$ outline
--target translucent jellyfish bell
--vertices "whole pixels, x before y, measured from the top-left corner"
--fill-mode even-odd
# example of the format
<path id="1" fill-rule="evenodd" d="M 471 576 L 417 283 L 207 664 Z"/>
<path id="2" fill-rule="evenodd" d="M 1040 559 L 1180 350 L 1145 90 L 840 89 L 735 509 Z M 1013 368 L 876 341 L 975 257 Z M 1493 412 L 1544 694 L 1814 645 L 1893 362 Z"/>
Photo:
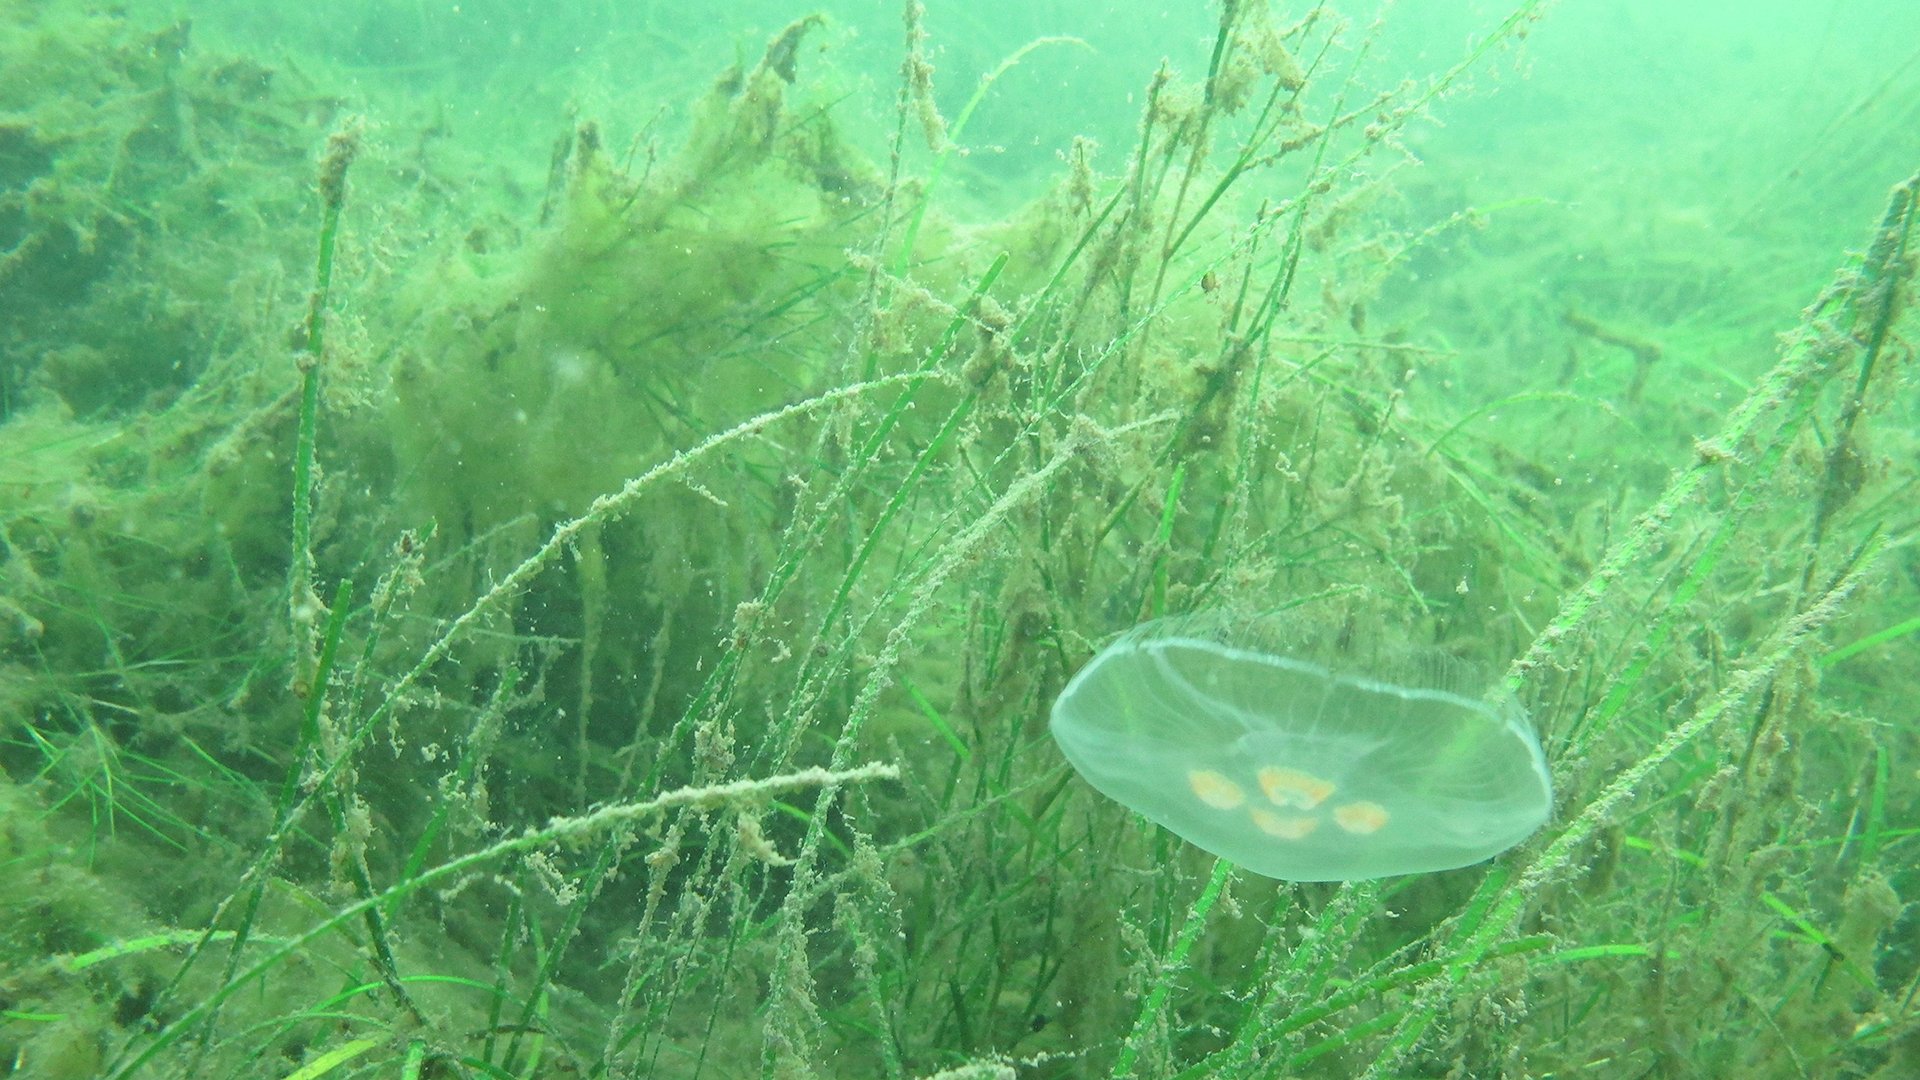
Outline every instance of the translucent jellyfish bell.
<path id="1" fill-rule="evenodd" d="M 1228 634 L 1195 630 L 1192 621 L 1164 620 L 1136 628 L 1100 652 L 1069 683 L 1053 707 L 1050 731 L 1075 769 L 1097 790 L 1218 856 L 1264 876 L 1299 882 L 1362 879 L 1463 867 L 1507 850 L 1537 830 L 1548 818 L 1552 791 L 1544 756 L 1524 710 L 1512 697 L 1475 684 L 1466 665 L 1431 652 L 1388 661 L 1384 671 L 1368 672 L 1221 642 Z"/>

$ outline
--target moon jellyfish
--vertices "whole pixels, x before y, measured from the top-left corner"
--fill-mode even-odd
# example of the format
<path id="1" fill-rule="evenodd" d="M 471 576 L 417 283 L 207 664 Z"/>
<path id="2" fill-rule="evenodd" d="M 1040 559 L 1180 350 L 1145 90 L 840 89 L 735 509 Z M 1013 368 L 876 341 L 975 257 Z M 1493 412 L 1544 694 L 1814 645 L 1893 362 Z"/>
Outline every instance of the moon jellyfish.
<path id="1" fill-rule="evenodd" d="M 1102 650 L 1068 684 L 1052 708 L 1050 731 L 1074 768 L 1095 789 L 1204 849 L 1258 874 L 1296 882 L 1364 879 L 1465 867 L 1500 853 L 1534 833 L 1549 817 L 1551 784 L 1544 756 L 1526 713 L 1512 695 L 1473 680 L 1467 665 L 1436 653 L 1408 654 L 1376 673 L 1220 642 L 1190 620 L 1164 620 L 1139 626 Z"/>

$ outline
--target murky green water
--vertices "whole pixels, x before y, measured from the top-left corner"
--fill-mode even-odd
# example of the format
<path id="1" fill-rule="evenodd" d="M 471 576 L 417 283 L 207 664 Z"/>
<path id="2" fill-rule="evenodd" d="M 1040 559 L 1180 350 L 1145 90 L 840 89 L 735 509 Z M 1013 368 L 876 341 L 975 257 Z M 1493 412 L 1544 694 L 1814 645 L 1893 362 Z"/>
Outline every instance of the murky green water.
<path id="1" fill-rule="evenodd" d="M 0 1072 L 27 1077 L 659 1077 L 1878 1076 L 1920 1073 L 1917 844 L 1914 294 L 1920 18 L 1904 4 L 1458 4 L 1230 6 L 625 4 L 83 5 L 0 1 L 0 912 Z M 1538 731 L 1554 790 L 1546 826 L 1482 863 L 1374 881 L 1286 883 L 1239 870 L 1093 790 L 1047 733 L 1067 681 L 1119 633 L 1154 619 L 1257 620 L 1282 610 L 1335 670 L 1415 654 L 1498 673 Z M 1324 777 L 1295 761 L 1188 769 L 1192 797 L 1272 816 L 1280 845 Z M 1420 809 L 1373 797 L 1328 804 L 1356 844 Z"/>

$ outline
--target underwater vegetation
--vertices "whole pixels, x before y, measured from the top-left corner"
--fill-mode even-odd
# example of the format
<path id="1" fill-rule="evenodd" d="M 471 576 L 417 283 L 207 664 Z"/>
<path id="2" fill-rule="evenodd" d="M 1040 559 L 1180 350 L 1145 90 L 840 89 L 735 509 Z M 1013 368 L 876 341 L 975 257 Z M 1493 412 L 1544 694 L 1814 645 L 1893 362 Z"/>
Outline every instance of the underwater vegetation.
<path id="1" fill-rule="evenodd" d="M 1548 241 L 1517 223 L 1524 259 L 1495 244 L 1509 207 L 1431 206 L 1409 141 L 1552 18 L 1521 0 L 1429 79 L 1382 78 L 1364 62 L 1378 30 L 1334 6 L 1223 2 L 1203 69 L 1138 72 L 1138 124 L 1124 146 L 1068 145 L 1037 198 L 1004 206 L 963 194 L 968 125 L 995 78 L 951 110 L 935 90 L 938 20 L 909 0 L 884 124 L 862 128 L 833 69 L 834 26 L 803 11 L 637 133 L 583 115 L 557 125 L 544 181 L 531 184 L 401 105 L 348 101 L 319 70 L 240 57 L 120 12 L 0 4 L 0 1009 L 0 1074 L 33 1077 L 729 1077 L 1868 1076 L 1920 1075 L 1920 760 L 1914 288 L 1920 165 L 1898 141 L 1835 166 L 1875 172 L 1886 201 L 1833 242 L 1831 279 L 1802 296 L 1764 268 L 1715 278 L 1740 325 L 1716 326 L 1699 291 L 1611 278 L 1547 315 L 1518 310 L 1516 276 Z M 1447 339 L 1500 313 L 1551 362 Z M 1226 633 L 1284 617 L 1284 640 Z"/>

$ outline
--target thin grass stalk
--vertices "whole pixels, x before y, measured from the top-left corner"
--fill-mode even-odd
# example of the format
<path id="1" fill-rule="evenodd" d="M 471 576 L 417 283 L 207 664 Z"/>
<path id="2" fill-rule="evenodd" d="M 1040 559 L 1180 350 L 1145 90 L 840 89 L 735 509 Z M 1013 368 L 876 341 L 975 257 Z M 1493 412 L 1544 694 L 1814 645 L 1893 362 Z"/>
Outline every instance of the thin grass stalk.
<path id="1" fill-rule="evenodd" d="M 1640 515 L 1591 576 L 1565 603 L 1521 658 L 1512 664 L 1503 683 L 1509 692 L 1518 691 L 1527 675 L 1583 627 L 1592 611 L 1628 568 L 1650 554 L 1664 537 L 1674 516 L 1710 476 L 1738 457 L 1739 448 L 1749 444 L 1763 422 L 1809 389 L 1810 382 L 1830 379 L 1838 359 L 1854 342 L 1811 320 L 1794 335 L 1781 358 L 1732 412 L 1714 437 L 1697 444 L 1701 452 L 1672 481 L 1651 509 Z M 1864 328 L 1866 355 L 1877 355 L 1891 321 L 1910 286 L 1914 269 L 1903 256 L 1913 223 L 1915 191 L 1920 188 L 1920 174 L 1894 188 L 1860 275 L 1844 274 L 1827 293 L 1851 296 L 1856 311 L 1856 334 Z M 1863 384 L 1871 369 L 1863 360 L 1859 381 Z M 1817 301 L 1811 312 L 1819 312 L 1825 303 Z"/>
<path id="2" fill-rule="evenodd" d="M 1861 273 L 1844 272 L 1816 305 L 1779 360 L 1730 414 L 1693 463 L 1679 472 L 1651 509 L 1639 516 L 1587 581 L 1564 604 L 1526 652 L 1510 668 L 1504 681 L 1508 691 L 1517 691 L 1527 675 L 1579 629 L 1629 568 L 1652 553 L 1680 508 L 1758 432 L 1763 422 L 1823 383 L 1839 369 L 1838 359 L 1855 343 L 1871 346 L 1873 328 L 1889 325 L 1910 284 L 1915 269 L 1903 259 L 1887 259 L 1884 253 L 1903 252 L 1912 223 L 1915 179 L 1895 187 Z M 1835 620 L 1887 544 L 1876 532 L 1814 604 L 1785 622 L 1755 662 L 1634 764 L 1616 775 L 1532 862 L 1516 884 L 1500 891 L 1488 918 L 1469 930 L 1456 925 L 1448 952 L 1458 958 L 1443 975 L 1424 983 L 1415 995 L 1427 1003 L 1408 1013 L 1373 1062 L 1369 1076 L 1394 1067 L 1413 1047 L 1482 958 L 1519 917 L 1529 899 L 1565 871 L 1575 855 L 1658 767 L 1691 742 L 1767 689 L 1775 673 L 1804 649 L 1813 634 Z M 1849 297 L 1857 320 L 1870 332 L 1848 338 L 1813 320 L 1834 297 Z M 1784 423 L 1768 440 L 1769 450 L 1791 435 L 1793 425 Z"/>
<path id="3" fill-rule="evenodd" d="M 455 858 L 337 910 L 326 919 L 296 935 L 281 940 L 252 965 L 185 1010 L 129 1059 L 125 1054 L 108 1069 L 107 1080 L 124 1080 L 133 1076 L 204 1017 L 249 984 L 285 964 L 295 953 L 376 907 L 384 907 L 432 885 L 456 881 L 500 859 L 618 829 L 680 807 L 752 809 L 785 792 L 813 787 L 837 789 L 852 784 L 899 778 L 897 765 L 875 762 L 844 769 L 808 768 L 776 776 L 694 788 L 680 788 L 643 801 L 617 804 L 574 817 L 553 819 L 546 825 Z"/>
<path id="4" fill-rule="evenodd" d="M 1469 934 L 1456 934 L 1446 950 L 1452 961 L 1415 991 L 1418 1007 L 1410 1011 L 1372 1063 L 1367 1075 L 1389 1075 L 1465 982 L 1483 963 L 1519 918 L 1527 904 L 1568 870 L 1576 854 L 1638 791 L 1651 774 L 1683 748 L 1758 697 L 1786 664 L 1802 654 L 1816 634 L 1844 614 L 1846 602 L 1871 573 L 1886 544 L 1877 537 L 1848 571 L 1808 611 L 1787 621 L 1755 663 L 1734 677 L 1725 688 L 1632 765 L 1615 776 L 1531 863 L 1526 871 L 1499 896 L 1487 918 Z"/>
<path id="5" fill-rule="evenodd" d="M 1859 469 L 1859 453 L 1854 436 L 1856 424 L 1868 407 L 1868 392 L 1894 319 L 1904 305 L 1906 284 L 1914 272 L 1906 257 L 1920 186 L 1920 173 L 1894 187 L 1879 230 L 1863 261 L 1860 283 L 1848 290 L 1848 304 L 1853 310 L 1854 333 L 1861 346 L 1855 382 L 1843 401 L 1825 459 L 1825 476 L 1817 497 L 1801 588 L 1809 588 L 1815 573 L 1818 550 L 1830 518 L 1854 495 L 1858 485 L 1847 477 Z"/>
<path id="6" fill-rule="evenodd" d="M 315 592 L 311 528 L 321 369 L 324 356 L 326 315 L 348 171 L 359 150 L 359 129 L 351 122 L 331 135 L 315 182 L 321 210 L 314 279 L 295 363 L 301 375 L 293 473 L 294 485 L 291 518 L 292 547 L 289 568 L 288 609 L 293 647 L 293 693 L 305 703 L 299 748 L 289 766 L 276 816 L 276 825 L 283 825 L 308 753 L 318 742 L 319 715 L 325 695 L 324 683 L 336 653 L 344 614 L 343 599 L 350 594 L 344 581 L 337 593 L 335 611 L 321 627 L 321 616 L 328 611 Z M 256 881 L 249 890 L 246 910 L 229 955 L 229 977 L 244 945 L 264 888 L 264 881 Z M 180 985 L 188 966 L 183 964 L 157 998 L 163 1001 Z M 211 920 L 188 961 L 211 941 L 216 921 Z M 204 1038 L 198 1052 L 204 1053 L 209 1043 Z"/>
<path id="7" fill-rule="evenodd" d="M 919 578 L 904 610 L 888 633 L 849 708 L 836 739 L 830 761 L 834 769 L 851 759 L 860 733 L 905 656 L 909 638 L 932 605 L 937 594 L 961 566 L 978 557 L 978 549 L 1008 521 L 1010 514 L 1043 492 L 1056 474 L 1098 443 L 1124 432 L 1098 432 L 1089 422 L 1069 433 L 1050 462 L 1012 483 L 995 503 L 961 530 Z M 815 1020 L 804 914 L 822 889 L 819 861 L 833 789 L 823 787 L 810 816 L 807 830 L 794 857 L 794 877 L 780 908 L 775 960 L 769 983 L 767 1065 L 804 1060 Z M 891 593 L 877 602 L 876 610 L 890 602 Z"/>
<path id="8" fill-rule="evenodd" d="M 1187 957 L 1205 927 L 1210 912 L 1223 893 L 1234 870 L 1233 865 L 1224 859 L 1216 859 L 1209 879 L 1188 910 L 1178 935 L 1168 955 L 1158 964 L 1152 987 L 1146 996 L 1116 1059 L 1112 1074 L 1115 1080 L 1124 1080 L 1132 1076 L 1151 1031 L 1164 1028 L 1166 1004 L 1175 981 L 1185 967 Z"/>
<path id="9" fill-rule="evenodd" d="M 326 316 L 340 219 L 344 205 L 347 173 L 359 149 L 359 127 L 351 123 L 330 136 L 317 181 L 322 213 L 315 273 L 297 361 L 301 376 L 295 456 L 289 596 L 289 614 L 294 633 L 294 690 L 301 698 L 321 691 L 313 684 L 318 622 L 324 607 L 313 588 L 314 562 L 311 540 L 312 507 L 316 468 L 317 423 Z"/>
<path id="10" fill-rule="evenodd" d="M 749 419 L 688 448 L 627 481 L 618 491 L 597 497 L 585 513 L 556 527 L 549 540 L 454 619 L 412 667 L 387 689 L 386 699 L 367 716 L 357 721 L 341 742 L 338 755 L 320 765 L 311 776 L 312 787 L 284 816 L 241 876 L 237 891 L 215 909 L 200 942 L 190 950 L 169 982 L 169 989 L 177 987 L 196 963 L 229 906 L 263 884 L 271 867 L 277 862 L 297 820 L 320 793 L 329 790 L 335 774 L 349 764 L 352 756 L 376 726 L 392 717 L 410 689 L 421 681 L 484 614 L 519 591 L 582 530 L 627 512 L 638 499 L 658 483 L 679 476 L 731 444 L 792 418 L 811 415 L 859 396 L 925 375 L 897 375 L 837 388 Z"/>

